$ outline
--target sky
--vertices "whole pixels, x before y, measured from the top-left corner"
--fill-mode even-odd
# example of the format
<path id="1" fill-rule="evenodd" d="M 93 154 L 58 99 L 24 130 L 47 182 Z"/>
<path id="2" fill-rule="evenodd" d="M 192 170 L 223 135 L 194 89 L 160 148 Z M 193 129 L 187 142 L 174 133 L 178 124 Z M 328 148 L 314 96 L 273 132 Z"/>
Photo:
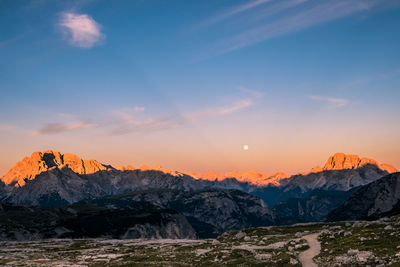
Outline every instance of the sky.
<path id="1" fill-rule="evenodd" d="M 317 165 L 323 165 L 330 155 L 340 152 L 368 157 L 400 167 L 400 11 L 400 0 L 354 0 L 204 0 L 200 1 L 176 0 L 118 0 L 24 1 L 0 0 L 0 175 L 4 175 L 16 162 L 36 151 L 51 149 L 114 165 L 160 165 L 167 169 L 196 172 L 244 170 L 252 169 L 272 174 L 278 171 L 293 173 L 308 170 Z"/>

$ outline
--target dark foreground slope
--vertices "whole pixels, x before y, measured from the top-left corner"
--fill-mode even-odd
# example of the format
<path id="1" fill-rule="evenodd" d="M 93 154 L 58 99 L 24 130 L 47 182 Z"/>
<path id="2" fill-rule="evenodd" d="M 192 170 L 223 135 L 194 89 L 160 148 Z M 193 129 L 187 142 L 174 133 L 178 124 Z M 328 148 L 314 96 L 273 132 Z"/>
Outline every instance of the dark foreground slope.
<path id="1" fill-rule="evenodd" d="M 227 230 L 234 230 L 274 224 L 274 217 L 272 212 L 262 200 L 249 194 L 236 190 L 210 189 L 184 192 L 179 190 L 161 189 L 154 189 L 118 195 L 113 195 L 95 199 L 83 201 L 63 207 L 48 207 L 18 206 L 14 204 L 0 204 L 0 239 L 22 239 L 98 237 L 117 238 L 199 238 L 215 237 Z"/>
<path id="2" fill-rule="evenodd" d="M 386 176 L 362 187 L 358 190 L 342 205 L 328 215 L 326 219 L 330 221 L 349 220 L 371 220 L 400 213 L 400 173 L 398 172 Z"/>
<path id="3" fill-rule="evenodd" d="M 208 189 L 186 192 L 175 190 L 160 189 L 158 190 L 149 190 L 118 195 L 115 195 L 79 203 L 84 204 L 95 205 L 101 207 L 112 207 L 122 209 L 137 202 L 149 202 L 167 209 L 177 210 L 184 215 L 195 230 L 198 236 L 203 238 L 208 237 L 214 237 L 225 231 L 241 229 L 252 227 L 272 225 L 274 222 L 274 216 L 263 200 L 246 193 L 236 190 Z"/>
<path id="4" fill-rule="evenodd" d="M 324 221 L 327 215 L 342 204 L 354 193 L 355 189 L 347 191 L 342 191 L 316 190 L 308 194 L 303 198 L 291 198 L 276 205 L 272 209 L 276 217 L 276 225 L 288 225 L 297 223 L 316 222 Z"/>
<path id="5" fill-rule="evenodd" d="M 34 240 L 50 238 L 83 238 L 87 237 L 92 238 L 96 237 L 119 238 L 196 238 L 195 232 L 183 215 L 173 210 L 165 209 L 156 206 L 149 203 L 141 202 L 137 202 L 133 205 L 127 206 L 123 209 L 119 209 L 92 205 L 76 205 L 59 208 L 60 207 L 43 207 L 21 206 L 10 204 L 0 204 L 0 240 Z"/>

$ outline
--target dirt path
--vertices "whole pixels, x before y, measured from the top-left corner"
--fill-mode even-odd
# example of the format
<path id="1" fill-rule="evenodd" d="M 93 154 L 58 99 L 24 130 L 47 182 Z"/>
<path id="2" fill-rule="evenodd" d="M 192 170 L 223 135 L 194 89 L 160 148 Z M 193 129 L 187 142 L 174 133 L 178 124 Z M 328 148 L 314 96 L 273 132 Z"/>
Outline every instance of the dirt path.
<path id="1" fill-rule="evenodd" d="M 316 234 L 312 234 L 301 237 L 304 239 L 308 242 L 310 248 L 303 252 L 299 254 L 299 259 L 303 267 L 317 267 L 318 265 L 314 263 L 313 258 L 314 257 L 320 253 L 321 247 L 321 246 L 318 240 L 317 240 L 320 233 L 314 233 Z"/>

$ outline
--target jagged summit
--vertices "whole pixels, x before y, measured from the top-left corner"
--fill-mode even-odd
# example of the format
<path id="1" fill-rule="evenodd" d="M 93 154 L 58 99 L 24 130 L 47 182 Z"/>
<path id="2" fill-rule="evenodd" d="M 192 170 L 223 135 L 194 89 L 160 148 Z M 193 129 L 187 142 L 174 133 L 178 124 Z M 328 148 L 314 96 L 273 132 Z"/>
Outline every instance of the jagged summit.
<path id="1" fill-rule="evenodd" d="M 24 186 L 27 180 L 31 180 L 41 173 L 56 168 L 68 167 L 74 172 L 78 174 L 91 174 L 99 171 L 115 169 L 122 171 L 127 171 L 136 170 L 136 168 L 130 165 L 126 166 L 118 166 L 114 167 L 102 164 L 95 160 L 85 160 L 73 154 L 68 153 L 62 154 L 59 152 L 48 150 L 43 152 L 34 152 L 30 157 L 26 157 L 15 165 L 1 180 L 7 185 L 15 183 L 16 186 Z M 234 171 L 226 173 L 221 173 L 209 172 L 205 174 L 201 174 L 189 172 L 181 172 L 165 169 L 158 165 L 151 167 L 145 165 L 137 169 L 143 171 L 153 170 L 179 177 L 187 175 L 199 180 L 218 181 L 222 181 L 229 178 L 234 178 L 240 182 L 246 182 L 258 186 L 273 185 L 280 186 L 283 180 L 290 178 L 292 176 L 281 172 L 271 175 L 253 170 L 241 172 L 242 171 Z M 343 153 L 336 153 L 328 159 L 323 168 L 318 166 L 306 173 L 300 173 L 304 175 L 321 172 L 327 170 L 333 170 L 356 169 L 368 164 L 374 165 L 380 169 L 389 173 L 397 172 L 396 168 L 388 164 L 381 164 L 376 160 L 368 158 L 361 158 L 357 155 L 347 155 Z"/>
<path id="2" fill-rule="evenodd" d="M 327 161 L 322 169 L 323 170 L 331 170 L 354 169 L 359 168 L 361 167 L 368 164 L 374 165 L 381 169 L 386 171 L 390 173 L 397 172 L 397 170 L 394 166 L 387 164 L 381 164 L 377 161 L 373 159 L 367 158 L 361 158 L 357 155 L 347 155 L 343 153 L 337 153 L 332 156 Z"/>
<path id="3" fill-rule="evenodd" d="M 228 178 L 236 178 L 240 182 L 247 182 L 252 184 L 261 186 L 271 184 L 275 185 L 279 185 L 279 180 L 287 178 L 291 176 L 281 172 L 271 175 L 253 170 L 248 171 L 234 171 L 226 173 L 221 173 L 209 172 L 205 174 L 191 173 L 187 173 L 197 179 L 202 179 L 212 181 L 221 181 Z"/>
<path id="4" fill-rule="evenodd" d="M 49 150 L 42 152 L 34 152 L 30 157 L 26 157 L 19 162 L 0 179 L 7 185 L 14 183 L 17 186 L 25 186 L 25 180 L 32 180 L 39 174 L 54 168 L 60 168 L 67 167 L 78 174 L 88 174 L 103 170 L 107 170 L 111 166 L 104 165 L 94 160 L 84 160 L 73 154 L 68 153 L 62 154 L 59 152 Z"/>
<path id="5" fill-rule="evenodd" d="M 235 171 L 226 173 L 219 173 L 209 172 L 205 174 L 191 173 L 187 173 L 197 179 L 200 179 L 212 181 L 216 180 L 221 181 L 228 178 L 235 178 L 241 182 L 247 182 L 251 184 L 260 186 L 271 185 L 280 186 L 282 180 L 292 177 L 291 175 L 281 172 L 271 175 L 259 172 L 251 169 L 250 171 L 244 172 Z M 361 158 L 357 155 L 347 155 L 343 153 L 336 153 L 329 158 L 323 167 L 319 166 L 314 167 L 309 172 L 301 173 L 299 175 L 307 175 L 311 173 L 316 173 L 328 170 L 336 170 L 355 169 L 360 168 L 368 164 L 373 165 L 386 172 L 393 173 L 398 171 L 395 167 L 389 164 L 381 164 L 376 160 L 368 158 Z"/>

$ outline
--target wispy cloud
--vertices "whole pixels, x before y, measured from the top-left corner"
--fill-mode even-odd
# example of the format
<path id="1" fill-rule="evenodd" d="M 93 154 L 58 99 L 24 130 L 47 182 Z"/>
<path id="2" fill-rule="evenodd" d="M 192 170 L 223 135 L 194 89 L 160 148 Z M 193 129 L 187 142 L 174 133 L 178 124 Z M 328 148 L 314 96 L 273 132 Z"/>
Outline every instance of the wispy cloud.
<path id="1" fill-rule="evenodd" d="M 93 18 L 86 14 L 77 14 L 69 12 L 61 13 L 61 18 L 59 24 L 64 31 L 67 38 L 71 45 L 86 48 L 90 48 L 100 43 L 106 36 L 101 32 L 101 25 L 96 22 Z"/>
<path id="2" fill-rule="evenodd" d="M 257 98 L 260 98 L 264 95 L 260 92 L 242 87 L 240 89 L 241 93 L 247 96 L 238 100 L 232 101 L 228 104 L 200 109 L 196 111 L 186 112 L 179 114 L 172 114 L 160 116 L 156 116 L 146 113 L 146 109 L 143 107 L 124 108 L 113 111 L 113 120 L 109 134 L 114 135 L 126 134 L 133 132 L 151 132 L 177 128 L 192 123 L 209 120 L 239 112 L 248 108 L 254 105 Z"/>
<path id="3" fill-rule="evenodd" d="M 182 122 L 179 117 L 170 115 L 165 117 L 158 118 L 154 118 L 150 115 L 145 113 L 145 108 L 143 107 L 138 106 L 131 108 L 124 108 L 113 111 L 113 123 L 111 124 L 112 128 L 109 132 L 110 135 L 117 135 L 129 133 L 134 132 L 148 132 L 164 130 L 178 127 Z"/>
<path id="4" fill-rule="evenodd" d="M 277 2 L 263 1 L 253 1 L 241 6 L 230 8 L 211 18 L 205 21 L 202 25 L 212 25 L 230 19 L 232 28 L 231 31 L 223 31 L 233 33 L 228 35 L 222 33 L 220 39 L 215 41 L 209 48 L 209 52 L 213 55 L 223 54 L 267 40 L 273 38 L 342 18 L 350 15 L 362 12 L 369 12 L 385 6 L 389 7 L 393 6 L 392 1 L 360 0 L 352 0 L 354 1 L 342 0 L 331 1 L 325 0 L 284 0 Z M 265 4 L 262 9 L 258 9 L 252 8 L 261 4 Z M 245 17 L 243 11 L 247 11 Z"/>
<path id="5" fill-rule="evenodd" d="M 11 38 L 4 40 L 0 40 L 0 48 L 4 46 L 10 45 L 11 44 L 23 38 L 27 33 L 22 33 L 24 34 L 20 34 Z"/>
<path id="6" fill-rule="evenodd" d="M 101 135 L 120 135 L 138 132 L 146 133 L 155 132 L 176 128 L 191 124 L 205 121 L 232 114 L 246 109 L 254 105 L 257 99 L 262 97 L 263 93 L 243 87 L 240 87 L 240 97 L 235 96 L 235 100 L 229 102 L 225 101 L 228 104 L 205 108 L 201 108 L 196 111 L 185 112 L 178 114 L 171 113 L 159 115 L 148 111 L 144 106 L 138 106 L 115 109 L 108 112 L 109 114 L 93 120 L 83 119 L 71 114 L 59 113 L 56 122 L 46 123 L 39 129 L 34 132 L 34 135 L 52 135 L 71 132 L 84 129 L 96 129 L 96 132 Z"/>
<path id="7" fill-rule="evenodd" d="M 217 15 L 206 20 L 200 23 L 193 28 L 196 30 L 206 27 L 210 26 L 216 23 L 227 19 L 235 15 L 237 15 L 243 12 L 259 6 L 266 3 L 272 1 L 270 0 L 255 0 L 247 3 L 230 8 Z"/>
<path id="8" fill-rule="evenodd" d="M 243 86 L 239 86 L 239 90 L 244 93 L 249 95 L 252 99 L 258 99 L 264 97 L 265 93 L 257 90 L 251 89 L 248 88 Z"/>
<path id="9" fill-rule="evenodd" d="M 39 130 L 35 131 L 34 135 L 50 135 L 57 134 L 74 131 L 82 129 L 86 129 L 95 128 L 97 127 L 97 125 L 92 123 L 81 121 L 80 122 L 70 123 L 59 123 L 61 122 L 48 123 L 44 124 Z"/>
<path id="10" fill-rule="evenodd" d="M 338 107 L 343 107 L 349 104 L 349 100 L 341 98 L 336 98 L 324 96 L 310 95 L 312 96 L 308 96 L 308 98 L 314 101 L 326 103 L 331 107 L 340 108 Z"/>
<path id="11" fill-rule="evenodd" d="M 172 114 L 159 117 L 150 115 L 145 113 L 145 109 L 142 107 L 124 108 L 113 111 L 113 123 L 111 123 L 111 130 L 108 131 L 110 135 L 118 135 L 136 132 L 150 132 L 159 131 L 181 127 L 191 122 L 197 122 L 215 118 L 235 113 L 245 109 L 253 105 L 253 101 L 249 99 L 244 99 L 222 106 L 203 109 L 198 111 L 181 114 Z"/>
<path id="12" fill-rule="evenodd" d="M 368 84 L 382 80 L 390 79 L 391 78 L 400 76 L 400 68 L 396 68 L 385 72 L 381 72 L 373 74 L 371 74 L 367 76 L 362 76 L 346 82 L 340 83 L 336 85 L 335 84 L 336 89 L 344 90 L 351 89 L 352 89 L 363 86 L 363 87 Z"/>
<path id="13" fill-rule="evenodd" d="M 109 135 L 118 135 L 130 133 L 135 132 L 149 132 L 160 131 L 179 127 L 182 124 L 178 121 L 176 121 L 174 117 L 168 117 L 164 118 L 155 119 L 151 118 L 142 120 L 140 119 L 136 120 L 132 120 L 128 122 L 124 122 L 120 123 L 115 127 L 114 127 L 109 131 Z"/>
<path id="14" fill-rule="evenodd" d="M 240 100 L 225 106 L 210 108 L 196 112 L 187 114 L 184 117 L 190 120 L 195 120 L 211 118 L 227 115 L 243 110 L 253 105 L 253 101 L 249 99 L 243 99 L 245 100 Z"/>

